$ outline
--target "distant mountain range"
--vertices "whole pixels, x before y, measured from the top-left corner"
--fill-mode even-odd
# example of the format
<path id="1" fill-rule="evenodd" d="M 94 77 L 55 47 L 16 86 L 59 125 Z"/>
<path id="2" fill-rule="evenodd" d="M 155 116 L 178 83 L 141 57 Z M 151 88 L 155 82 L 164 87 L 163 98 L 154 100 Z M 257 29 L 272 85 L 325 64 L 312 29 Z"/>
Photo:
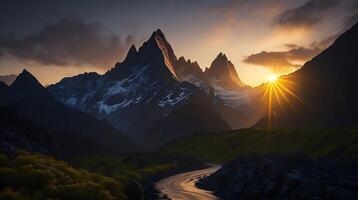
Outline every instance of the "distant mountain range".
<path id="1" fill-rule="evenodd" d="M 266 128 L 270 120 L 272 127 L 280 128 L 303 127 L 337 127 L 354 126 L 358 124 L 358 95 L 357 91 L 358 85 L 357 77 L 358 71 L 358 59 L 357 55 L 358 49 L 358 24 L 355 25 L 339 37 L 332 45 L 310 61 L 305 63 L 303 67 L 295 72 L 280 78 L 280 82 L 293 94 L 287 94 L 286 96 L 289 103 L 282 98 L 281 105 L 274 97 L 273 102 L 273 114 L 270 119 L 267 117 L 262 118 L 254 127 L 261 128 Z"/>
<path id="2" fill-rule="evenodd" d="M 65 78 L 58 83 L 47 87 L 48 91 L 58 100 L 68 106 L 107 120 L 116 128 L 134 140 L 150 142 L 150 146 L 158 146 L 172 140 L 192 133 L 207 132 L 218 130 L 229 130 L 233 128 L 248 127 L 253 124 L 261 117 L 262 112 L 248 106 L 253 100 L 256 94 L 256 90 L 242 83 L 233 65 L 224 54 L 220 53 L 209 68 L 203 72 L 197 62 L 193 62 L 182 57 L 177 58 L 161 30 L 156 30 L 151 36 L 138 50 L 132 46 L 123 62 L 118 63 L 109 71 L 103 75 L 92 73 L 87 73 L 72 77 Z"/>
<path id="3" fill-rule="evenodd" d="M 84 154 L 99 153 L 118 153 L 130 150 L 131 143 L 128 138 L 124 136 L 120 133 L 104 120 L 100 120 L 93 116 L 68 107 L 57 101 L 51 95 L 28 71 L 25 70 L 19 74 L 15 81 L 9 86 L 0 81 L 0 107 L 11 107 L 15 112 L 19 114 L 20 118 L 30 122 L 25 124 L 34 124 L 30 130 L 36 126 L 44 130 L 50 137 L 58 146 L 64 156 L 68 156 Z M 1 135 L 6 135 L 9 130 L 6 126 L 0 128 Z M 29 139 L 28 143 L 33 143 L 35 135 L 31 135 L 32 139 Z M 19 120 L 15 117 L 9 123 L 18 124 L 15 120 Z M 17 141 L 12 141 L 15 143 L 9 145 L 16 146 Z M 34 141 L 40 144 L 44 142 Z M 23 127 L 19 126 L 20 132 Z M 13 129 L 17 127 L 9 127 Z M 5 120 L 11 120 L 10 118 Z M 25 134 L 31 134 L 30 132 Z"/>

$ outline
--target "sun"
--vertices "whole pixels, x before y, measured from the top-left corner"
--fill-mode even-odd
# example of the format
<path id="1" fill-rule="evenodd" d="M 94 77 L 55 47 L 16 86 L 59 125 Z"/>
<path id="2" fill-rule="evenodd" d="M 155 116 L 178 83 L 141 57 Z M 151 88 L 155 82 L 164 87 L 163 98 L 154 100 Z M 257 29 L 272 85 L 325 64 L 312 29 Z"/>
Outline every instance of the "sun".
<path id="1" fill-rule="evenodd" d="M 276 74 L 272 74 L 268 76 L 267 79 L 270 83 L 276 82 L 279 76 Z"/>
<path id="2" fill-rule="evenodd" d="M 293 109 L 295 109 L 293 102 L 290 102 L 294 99 L 293 98 L 297 100 L 302 103 L 304 103 L 303 102 L 300 97 L 295 94 L 295 88 L 298 87 L 295 83 L 279 76 L 280 75 L 274 74 L 270 74 L 267 78 L 267 84 L 265 84 L 264 90 L 262 90 L 263 93 L 262 98 L 267 100 L 267 115 L 268 129 L 271 129 L 272 125 L 272 118 L 274 113 L 276 112 L 277 108 L 284 106 L 285 103 Z"/>

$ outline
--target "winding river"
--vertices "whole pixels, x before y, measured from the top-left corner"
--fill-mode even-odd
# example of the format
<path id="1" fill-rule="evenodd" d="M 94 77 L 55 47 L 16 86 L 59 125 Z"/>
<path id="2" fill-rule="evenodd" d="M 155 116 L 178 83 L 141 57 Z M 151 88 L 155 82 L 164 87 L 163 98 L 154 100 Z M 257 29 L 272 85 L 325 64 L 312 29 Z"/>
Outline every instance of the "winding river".
<path id="1" fill-rule="evenodd" d="M 156 187 L 161 193 L 166 195 L 169 199 L 174 200 L 219 200 L 219 198 L 213 195 L 212 192 L 200 189 L 195 186 L 195 184 L 201 177 L 209 175 L 213 173 L 218 170 L 221 166 L 216 165 L 202 170 L 198 170 L 184 173 L 177 174 L 167 178 L 163 179 L 156 183 Z"/>

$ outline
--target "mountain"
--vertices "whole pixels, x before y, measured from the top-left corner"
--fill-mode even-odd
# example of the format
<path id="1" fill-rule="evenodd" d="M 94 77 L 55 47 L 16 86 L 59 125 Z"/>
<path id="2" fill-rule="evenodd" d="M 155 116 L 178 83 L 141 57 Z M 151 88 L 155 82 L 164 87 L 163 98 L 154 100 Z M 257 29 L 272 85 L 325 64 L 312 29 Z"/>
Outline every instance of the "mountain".
<path id="1" fill-rule="evenodd" d="M 4 82 L 8 85 L 9 85 L 16 79 L 17 75 L 13 74 L 8 74 L 10 75 L 0 75 L 0 81 Z"/>
<path id="2" fill-rule="evenodd" d="M 198 89 L 191 97 L 189 101 L 182 104 L 173 109 L 173 110 L 162 118 L 152 124 L 149 128 L 146 135 L 144 137 L 146 142 L 159 147 L 173 140 L 177 139 L 193 134 L 204 134 L 206 133 L 224 130 L 231 130 L 230 126 L 219 112 L 215 108 L 216 105 L 211 102 L 207 100 L 207 94 L 203 91 Z"/>
<path id="3" fill-rule="evenodd" d="M 187 81 L 192 83 L 196 85 L 198 85 L 202 84 L 205 80 L 204 74 L 199 65 L 196 61 L 192 62 L 190 59 L 186 60 L 183 56 L 176 60 L 174 65 L 176 73 L 179 79 L 183 81 Z"/>
<path id="4" fill-rule="evenodd" d="M 357 24 L 343 34 L 329 47 L 320 54 L 305 64 L 302 68 L 291 74 L 280 78 L 279 82 L 286 87 L 287 99 L 290 103 L 285 103 L 280 106 L 278 102 L 273 101 L 273 113 L 271 121 L 272 127 L 335 127 L 352 126 L 358 124 L 358 93 L 356 92 L 358 85 L 356 78 L 358 71 L 357 65 L 358 61 L 356 54 L 358 51 L 358 24 Z M 268 121 L 268 117 L 264 117 L 253 127 L 267 127 Z"/>
<path id="5" fill-rule="evenodd" d="M 24 150 L 30 152 L 35 152 L 43 154 L 51 155 L 58 158 L 62 158 L 62 153 L 59 147 L 54 140 L 49 132 L 42 128 L 38 126 L 24 117 L 17 113 L 15 109 L 7 107 L 0 107 L 0 151 L 5 153 L 11 155 L 15 154 L 15 151 L 19 149 Z"/>
<path id="6" fill-rule="evenodd" d="M 208 109 L 202 109 L 203 113 L 199 115 L 197 121 L 209 121 L 210 116 L 215 115 L 218 121 L 212 125 L 224 130 L 230 129 L 230 127 L 216 110 L 214 106 L 209 106 L 209 104 L 213 105 L 216 100 L 216 96 L 207 94 L 193 84 L 183 80 L 182 79 L 186 71 L 184 64 L 195 65 L 194 70 L 199 74 L 201 71 L 197 64 L 187 61 L 183 58 L 177 59 L 171 46 L 168 42 L 161 30 L 156 30 L 151 36 L 138 50 L 133 45 L 129 50 L 127 55 L 123 62 L 117 63 L 113 68 L 103 75 L 85 74 L 73 77 L 63 79 L 59 83 L 49 86 L 47 89 L 55 98 L 69 106 L 91 114 L 101 119 L 105 118 L 115 127 L 119 130 L 135 140 L 142 141 L 149 135 L 158 138 L 162 133 L 157 132 L 158 136 L 154 136 L 152 130 L 156 129 L 159 122 L 168 121 L 168 116 L 174 116 L 174 111 L 182 114 L 179 115 L 189 117 L 192 113 L 185 109 L 186 105 L 190 105 L 199 102 L 203 105 L 208 105 Z M 183 132 L 174 134 L 175 126 L 166 126 L 167 135 L 163 141 L 155 141 L 156 144 L 161 144 L 165 141 L 169 141 L 179 137 L 196 132 L 200 129 L 190 121 L 185 121 L 182 125 L 188 128 Z M 180 112 L 181 107 L 186 111 Z M 172 136 L 169 132 L 173 132 Z"/>
<path id="7" fill-rule="evenodd" d="M 0 85 L 0 106 L 12 107 L 21 115 L 32 122 L 34 122 L 37 126 L 42 127 L 50 132 L 54 140 L 63 152 L 65 156 L 78 155 L 84 153 L 104 153 L 106 152 L 117 153 L 129 150 L 130 141 L 124 136 L 112 127 L 109 123 L 104 120 L 100 120 L 90 115 L 68 107 L 57 101 L 52 96 L 36 79 L 36 78 L 25 69 L 10 86 Z"/>
<path id="8" fill-rule="evenodd" d="M 230 89 L 241 87 L 245 86 L 245 84 L 240 80 L 238 75 L 233 64 L 228 59 L 225 54 L 221 53 L 215 58 L 210 67 L 205 70 L 205 73 L 208 80 L 210 84 L 215 86 L 213 87 L 218 87 Z"/>

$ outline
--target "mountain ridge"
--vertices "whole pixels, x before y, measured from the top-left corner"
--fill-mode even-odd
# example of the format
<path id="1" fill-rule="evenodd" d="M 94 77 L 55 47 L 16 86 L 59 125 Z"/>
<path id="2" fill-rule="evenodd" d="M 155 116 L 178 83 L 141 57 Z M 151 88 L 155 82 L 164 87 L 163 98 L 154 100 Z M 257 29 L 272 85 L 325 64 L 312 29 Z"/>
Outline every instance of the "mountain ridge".
<path id="1" fill-rule="evenodd" d="M 17 80 L 10 86 L 2 85 L 0 91 L 1 98 L 0 103 L 0 107 L 10 107 L 14 109 L 20 114 L 33 122 L 37 125 L 51 132 L 54 139 L 66 156 L 78 155 L 83 153 L 106 152 L 118 153 L 128 151 L 131 143 L 127 138 L 117 131 L 107 122 L 96 118 L 90 115 L 68 107 L 57 101 L 52 96 L 37 80 L 32 74 L 25 70 L 17 77 Z"/>

